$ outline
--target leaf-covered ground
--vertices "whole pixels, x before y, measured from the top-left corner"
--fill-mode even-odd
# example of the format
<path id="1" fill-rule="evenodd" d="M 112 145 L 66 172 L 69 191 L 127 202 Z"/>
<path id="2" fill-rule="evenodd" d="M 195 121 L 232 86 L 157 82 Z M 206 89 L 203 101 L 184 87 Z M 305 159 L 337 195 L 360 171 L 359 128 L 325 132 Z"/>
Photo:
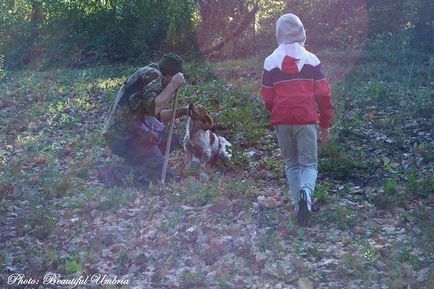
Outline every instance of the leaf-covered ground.
<path id="1" fill-rule="evenodd" d="M 215 130 L 234 144 L 234 160 L 229 164 L 190 170 L 180 149 L 171 154 L 171 165 L 177 173 L 176 179 L 168 183 L 167 194 L 160 195 L 157 183 L 145 188 L 128 177 L 122 187 L 106 188 L 97 181 L 95 170 L 96 166 L 122 162 L 104 146 L 101 134 L 102 124 L 111 99 L 121 83 L 134 71 L 135 67 L 103 67 L 94 69 L 8 72 L 0 84 L 0 242 L 0 287 L 7 288 L 7 277 L 16 272 L 40 280 L 49 272 L 59 274 L 64 279 L 101 273 L 130 280 L 127 288 L 433 288 L 433 216 L 432 177 L 433 167 L 431 62 L 419 59 L 412 61 L 399 58 L 324 52 L 320 55 L 332 85 L 335 113 L 331 143 L 320 145 L 320 173 L 315 195 L 313 222 L 311 228 L 299 228 L 293 222 L 287 199 L 282 161 L 272 127 L 268 123 L 259 93 L 262 57 L 214 64 L 210 67 L 200 64 L 189 64 L 187 68 L 188 86 L 181 90 L 181 105 L 196 100 L 208 107 L 216 123 Z M 176 134 L 183 136 L 186 119 L 176 122 Z M 90 282 L 82 288 L 116 288 L 121 286 L 98 285 Z"/>

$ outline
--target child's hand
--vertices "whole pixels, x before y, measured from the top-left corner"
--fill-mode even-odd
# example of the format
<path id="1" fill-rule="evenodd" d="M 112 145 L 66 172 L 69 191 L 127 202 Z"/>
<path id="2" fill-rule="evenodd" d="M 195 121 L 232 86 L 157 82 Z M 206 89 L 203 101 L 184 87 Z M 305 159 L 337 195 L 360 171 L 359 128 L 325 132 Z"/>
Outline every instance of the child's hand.
<path id="1" fill-rule="evenodd" d="M 325 128 L 319 127 L 318 130 L 318 137 L 319 141 L 323 142 L 327 142 L 329 140 L 330 134 L 329 128 Z"/>

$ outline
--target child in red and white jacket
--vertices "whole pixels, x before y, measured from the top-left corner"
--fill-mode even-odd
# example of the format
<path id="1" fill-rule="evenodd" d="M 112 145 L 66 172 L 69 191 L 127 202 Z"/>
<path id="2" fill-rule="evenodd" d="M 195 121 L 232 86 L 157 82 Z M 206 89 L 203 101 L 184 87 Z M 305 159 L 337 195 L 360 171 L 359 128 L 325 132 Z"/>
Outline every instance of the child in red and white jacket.
<path id="1" fill-rule="evenodd" d="M 310 225 L 311 215 L 312 199 L 318 171 L 317 144 L 317 136 L 322 141 L 327 141 L 330 135 L 329 130 L 333 114 L 330 90 L 319 60 L 315 55 L 307 51 L 304 47 L 306 36 L 303 24 L 296 15 L 289 13 L 281 16 L 276 23 L 276 34 L 278 46 L 271 55 L 265 59 L 261 91 L 266 108 L 271 112 L 270 122 L 275 125 L 279 146 L 285 161 L 285 169 L 290 194 L 295 210 L 297 222 L 301 227 Z"/>

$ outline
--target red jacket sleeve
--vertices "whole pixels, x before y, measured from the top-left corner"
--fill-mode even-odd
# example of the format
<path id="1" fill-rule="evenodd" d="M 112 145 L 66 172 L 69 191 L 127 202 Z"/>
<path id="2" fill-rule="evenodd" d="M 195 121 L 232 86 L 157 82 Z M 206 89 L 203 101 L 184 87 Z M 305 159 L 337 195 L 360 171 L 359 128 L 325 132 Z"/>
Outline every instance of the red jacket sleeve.
<path id="1" fill-rule="evenodd" d="M 261 92 L 264 102 L 266 109 L 271 112 L 272 110 L 273 105 L 274 91 L 272 82 L 271 77 L 271 72 L 264 69 L 262 77 L 262 81 Z"/>
<path id="2" fill-rule="evenodd" d="M 315 67 L 314 86 L 314 94 L 317 105 L 318 106 L 320 127 L 325 128 L 330 128 L 333 115 L 332 102 L 331 95 L 328 83 L 325 77 L 320 64 Z"/>

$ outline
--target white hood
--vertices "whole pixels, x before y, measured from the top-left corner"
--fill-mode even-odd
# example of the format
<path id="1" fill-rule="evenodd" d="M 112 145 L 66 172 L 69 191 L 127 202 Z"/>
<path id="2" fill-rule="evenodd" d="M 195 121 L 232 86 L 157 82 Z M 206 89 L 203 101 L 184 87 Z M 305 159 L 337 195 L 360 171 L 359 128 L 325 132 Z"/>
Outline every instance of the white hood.
<path id="1" fill-rule="evenodd" d="M 295 73 L 300 72 L 306 62 L 307 56 L 308 58 L 308 53 L 303 46 L 296 42 L 288 44 L 280 44 L 274 51 L 270 56 L 268 56 L 264 64 L 264 69 L 269 71 L 275 68 L 277 68 L 284 72 L 291 73 Z M 298 71 L 295 71 L 292 69 L 287 70 L 290 65 L 291 67 L 291 63 L 295 64 Z"/>

